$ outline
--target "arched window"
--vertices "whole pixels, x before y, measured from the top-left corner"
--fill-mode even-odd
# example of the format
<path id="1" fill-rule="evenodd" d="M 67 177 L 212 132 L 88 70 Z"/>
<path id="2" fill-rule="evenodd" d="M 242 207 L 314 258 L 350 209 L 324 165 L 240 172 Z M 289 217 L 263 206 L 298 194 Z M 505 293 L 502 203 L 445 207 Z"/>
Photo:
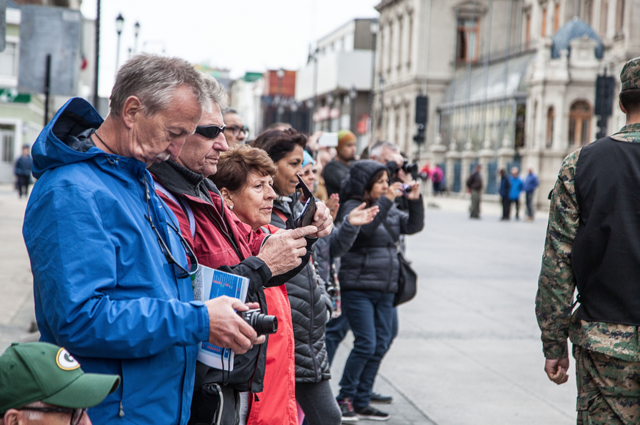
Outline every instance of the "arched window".
<path id="1" fill-rule="evenodd" d="M 553 143 L 554 121 L 555 116 L 554 109 L 553 107 L 549 107 L 547 114 L 546 137 L 546 146 L 547 148 L 551 148 Z"/>
<path id="2" fill-rule="evenodd" d="M 582 146 L 587 145 L 591 140 L 591 136 L 590 134 L 591 128 L 592 110 L 590 105 L 584 101 L 576 101 L 571 105 L 569 116 L 569 146 L 573 146 L 577 145 Z"/>

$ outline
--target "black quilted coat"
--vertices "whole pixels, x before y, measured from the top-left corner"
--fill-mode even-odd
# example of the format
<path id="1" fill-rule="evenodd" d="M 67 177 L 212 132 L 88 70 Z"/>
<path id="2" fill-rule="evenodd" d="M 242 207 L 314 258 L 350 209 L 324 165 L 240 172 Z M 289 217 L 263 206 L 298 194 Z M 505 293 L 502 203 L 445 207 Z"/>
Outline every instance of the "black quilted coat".
<path id="1" fill-rule="evenodd" d="M 330 370 L 325 343 L 325 327 L 331 307 L 331 301 L 323 284 L 319 284 L 313 267 L 310 262 L 301 272 L 286 283 L 286 287 L 290 303 L 295 341 L 295 366 L 296 382 L 307 383 L 314 383 L 330 379 Z M 282 213 L 288 221 L 299 214 L 303 207 L 297 200 L 289 201 L 285 198 L 279 198 L 274 203 L 271 224 L 280 228 L 287 228 L 286 222 L 276 213 L 276 209 Z"/>

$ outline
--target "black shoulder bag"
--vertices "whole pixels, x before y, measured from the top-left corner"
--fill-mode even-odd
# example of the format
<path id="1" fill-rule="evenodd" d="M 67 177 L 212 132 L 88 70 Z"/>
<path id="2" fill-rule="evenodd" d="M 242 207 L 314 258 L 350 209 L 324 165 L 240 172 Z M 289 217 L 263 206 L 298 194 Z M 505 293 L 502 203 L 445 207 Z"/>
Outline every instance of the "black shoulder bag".
<path id="1" fill-rule="evenodd" d="M 393 303 L 394 307 L 407 302 L 414 298 L 417 292 L 417 274 L 412 268 L 410 264 L 404 257 L 401 251 L 400 251 L 398 242 L 396 242 L 397 255 L 399 264 L 398 290 L 395 295 Z M 393 239 L 393 233 L 385 221 L 383 224 Z"/>

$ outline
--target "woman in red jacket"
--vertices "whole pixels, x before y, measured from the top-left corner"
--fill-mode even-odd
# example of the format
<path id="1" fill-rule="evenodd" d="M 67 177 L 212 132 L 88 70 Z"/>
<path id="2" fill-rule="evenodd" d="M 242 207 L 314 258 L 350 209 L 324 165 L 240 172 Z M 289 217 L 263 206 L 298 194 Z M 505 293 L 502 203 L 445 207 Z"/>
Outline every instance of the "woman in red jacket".
<path id="1" fill-rule="evenodd" d="M 262 393 L 255 395 L 249 399 L 250 406 L 246 425 L 263 425 L 272 424 L 297 425 L 298 421 L 295 394 L 295 343 L 289 301 L 285 285 L 264 289 L 269 314 L 278 317 L 278 333 L 269 335 L 265 370 Z M 218 165 L 218 171 L 212 178 L 236 219 L 251 227 L 256 234 L 271 234 L 277 232 L 279 228 L 270 226 L 273 202 L 276 197 L 273 187 L 273 176 L 277 169 L 269 157 L 263 150 L 244 145 L 238 145 L 221 154 Z"/>

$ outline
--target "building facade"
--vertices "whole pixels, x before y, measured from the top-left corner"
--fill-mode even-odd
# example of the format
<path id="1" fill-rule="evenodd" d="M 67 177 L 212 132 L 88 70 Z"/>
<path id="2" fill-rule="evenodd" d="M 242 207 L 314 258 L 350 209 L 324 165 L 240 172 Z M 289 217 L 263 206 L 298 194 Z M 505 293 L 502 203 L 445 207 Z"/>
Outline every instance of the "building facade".
<path id="1" fill-rule="evenodd" d="M 640 0 L 518 0 L 508 1 L 486 0 L 457 1 L 435 0 L 385 0 L 376 7 L 380 13 L 375 84 L 374 121 L 376 138 L 394 141 L 409 155 L 417 155 L 417 145 L 413 142 L 416 95 L 425 94 L 429 97 L 429 110 L 425 144 L 420 153 L 420 160 L 440 164 L 444 170 L 447 188 L 454 192 L 464 192 L 464 182 L 476 163 L 482 164 L 488 194 L 497 192 L 497 170 L 514 166 L 524 169 L 531 168 L 540 176 L 541 184 L 537 201 L 542 203 L 553 186 L 562 160 L 569 152 L 594 140 L 598 129 L 594 114 L 596 77 L 606 72 L 617 76 L 626 61 L 640 55 L 640 28 L 633 26 L 630 17 L 640 12 Z M 609 134 L 624 126 L 624 116 L 614 103 L 614 114 L 605 120 Z M 619 85 L 618 81 L 614 91 L 617 96 Z"/>
<path id="2" fill-rule="evenodd" d="M 342 129 L 351 129 L 358 138 L 358 147 L 362 150 L 369 142 L 369 115 L 371 98 L 370 93 L 373 78 L 375 35 L 377 30 L 377 19 L 354 19 L 318 40 L 315 48 L 311 48 L 306 65 L 298 73 L 295 99 L 313 112 L 310 118 L 310 131 L 327 131 L 336 132 Z"/>

